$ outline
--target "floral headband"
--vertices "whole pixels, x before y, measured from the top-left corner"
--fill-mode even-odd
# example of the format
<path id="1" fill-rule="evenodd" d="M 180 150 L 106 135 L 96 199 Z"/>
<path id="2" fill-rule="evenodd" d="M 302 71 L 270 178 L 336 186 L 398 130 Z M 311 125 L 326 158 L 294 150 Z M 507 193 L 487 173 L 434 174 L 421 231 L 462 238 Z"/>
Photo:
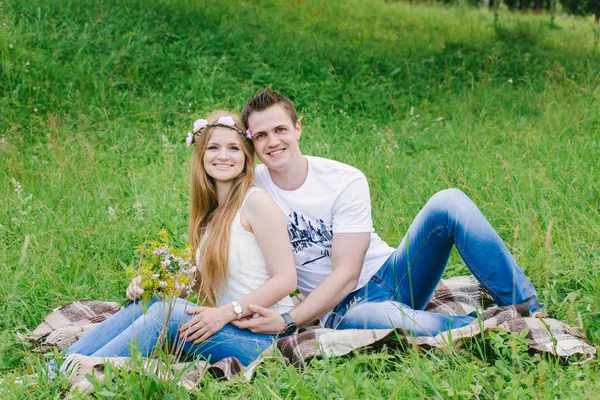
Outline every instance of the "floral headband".
<path id="1" fill-rule="evenodd" d="M 186 142 L 188 146 L 192 146 L 195 142 L 195 135 L 199 133 L 204 129 L 208 127 L 225 127 L 231 129 L 244 136 L 251 140 L 252 140 L 253 136 L 253 132 L 248 128 L 245 132 L 236 128 L 234 119 L 230 116 L 224 116 L 219 118 L 217 122 L 210 125 L 207 120 L 203 119 L 199 119 L 194 122 L 194 126 L 192 131 L 188 132 Z"/>

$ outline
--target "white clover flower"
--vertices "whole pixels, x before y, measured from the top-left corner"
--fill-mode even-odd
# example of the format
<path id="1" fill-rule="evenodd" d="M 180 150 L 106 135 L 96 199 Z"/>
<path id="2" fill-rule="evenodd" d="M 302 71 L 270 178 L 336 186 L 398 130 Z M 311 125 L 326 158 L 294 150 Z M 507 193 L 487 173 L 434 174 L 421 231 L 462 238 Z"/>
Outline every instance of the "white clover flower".
<path id="1" fill-rule="evenodd" d="M 197 271 L 197 267 L 195 265 L 189 270 L 193 273 L 195 273 Z"/>
<path id="2" fill-rule="evenodd" d="M 14 191 L 16 192 L 18 197 L 20 198 L 22 194 L 22 188 L 20 182 L 13 178 L 11 178 L 11 183 L 12 183 L 14 187 Z"/>
<path id="3" fill-rule="evenodd" d="M 169 259 L 165 259 L 161 264 L 162 266 L 166 268 L 167 267 L 171 264 L 171 261 Z"/>
<path id="4" fill-rule="evenodd" d="M 164 288 L 168 285 L 167 284 L 165 281 L 160 281 L 159 283 L 159 287 Z"/>
<path id="5" fill-rule="evenodd" d="M 163 145 L 167 150 L 171 150 L 171 144 L 167 136 L 165 135 L 161 135 L 161 140 L 163 141 Z"/>
<path id="6" fill-rule="evenodd" d="M 414 115 L 415 109 L 414 107 L 411 107 L 409 113 L 409 115 L 412 115 L 410 116 Z"/>
<path id="7" fill-rule="evenodd" d="M 512 84 L 513 82 L 512 78 L 509 78 L 509 79 L 506 83 Z"/>
<path id="8" fill-rule="evenodd" d="M 235 122 L 231 116 L 223 116 L 225 117 L 220 117 L 217 122 L 217 123 L 228 126 L 233 127 L 234 127 L 235 123 Z"/>
<path id="9" fill-rule="evenodd" d="M 153 280 L 157 279 L 157 277 L 158 279 L 160 275 L 158 274 L 153 274 L 152 277 Z"/>
<path id="10" fill-rule="evenodd" d="M 194 133 L 190 132 L 188 132 L 188 137 L 187 135 L 186 142 L 187 146 L 192 146 L 194 143 Z"/>
<path id="11" fill-rule="evenodd" d="M 113 207 L 109 206 L 108 209 L 108 211 L 109 219 L 113 220 L 117 219 L 116 211 Z"/>
<path id="12" fill-rule="evenodd" d="M 136 216 L 141 217 L 143 214 L 143 205 L 139 202 L 135 202 L 132 207 L 136 215 Z"/>

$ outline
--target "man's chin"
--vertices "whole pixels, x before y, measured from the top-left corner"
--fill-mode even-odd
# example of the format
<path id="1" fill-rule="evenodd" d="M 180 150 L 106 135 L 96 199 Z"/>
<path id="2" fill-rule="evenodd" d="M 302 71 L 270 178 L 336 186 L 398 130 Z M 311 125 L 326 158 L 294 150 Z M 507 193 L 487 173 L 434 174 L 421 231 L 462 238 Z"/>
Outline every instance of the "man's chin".
<path id="1" fill-rule="evenodd" d="M 280 171 L 285 170 L 286 163 L 282 162 L 273 162 L 273 160 L 269 160 L 268 162 L 265 162 L 261 160 L 267 169 L 271 170 L 272 171 Z"/>
<path id="2" fill-rule="evenodd" d="M 283 163 L 281 159 L 273 159 L 269 158 L 265 159 L 259 157 L 259 160 L 269 169 L 271 170 L 275 170 L 280 169 Z"/>

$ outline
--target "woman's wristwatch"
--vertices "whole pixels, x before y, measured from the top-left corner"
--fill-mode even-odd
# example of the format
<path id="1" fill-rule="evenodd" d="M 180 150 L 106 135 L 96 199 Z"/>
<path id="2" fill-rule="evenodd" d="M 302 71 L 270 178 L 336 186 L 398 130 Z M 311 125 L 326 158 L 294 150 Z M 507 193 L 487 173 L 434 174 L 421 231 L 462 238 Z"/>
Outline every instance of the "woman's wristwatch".
<path id="1" fill-rule="evenodd" d="M 241 305 L 237 302 L 236 301 L 232 301 L 231 303 L 233 307 L 233 310 L 236 315 L 236 319 L 238 320 L 242 318 L 243 314 L 243 309 Z"/>
<path id="2" fill-rule="evenodd" d="M 282 332 L 283 333 L 287 335 L 292 334 L 296 332 L 297 328 L 296 322 L 293 319 L 288 313 L 282 313 L 281 315 L 284 320 L 286 324 L 286 326 Z"/>

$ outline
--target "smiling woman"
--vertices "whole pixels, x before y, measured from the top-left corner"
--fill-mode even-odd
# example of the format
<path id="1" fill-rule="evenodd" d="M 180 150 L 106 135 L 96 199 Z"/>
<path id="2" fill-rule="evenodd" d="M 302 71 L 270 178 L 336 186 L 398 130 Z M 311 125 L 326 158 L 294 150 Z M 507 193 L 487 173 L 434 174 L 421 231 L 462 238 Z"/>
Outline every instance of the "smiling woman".
<path id="1" fill-rule="evenodd" d="M 246 365 L 271 344 L 277 335 L 257 334 L 233 326 L 231 322 L 252 315 L 247 305 L 256 304 L 284 314 L 294 306 L 288 294 L 296 289 L 296 272 L 282 214 L 269 195 L 253 186 L 254 168 L 254 152 L 251 140 L 252 134 L 245 131 L 238 115 L 216 110 L 205 119 L 196 120 L 193 131 L 188 134 L 187 144 L 194 147 L 191 178 L 190 243 L 196 255 L 197 272 L 195 289 L 207 300 L 208 306 L 199 306 L 180 299 L 168 302 L 155 298 L 146 304 L 136 301 L 141 293 L 139 276 L 133 279 L 127 291 L 131 304 L 101 324 L 67 350 L 67 355 L 72 353 L 95 356 L 130 356 L 130 346 L 136 345 L 141 353 L 147 357 L 164 337 L 169 349 L 188 356 L 198 356 L 215 362 L 227 357 L 235 357 Z"/>
<path id="2" fill-rule="evenodd" d="M 242 172 L 245 165 L 245 155 L 242 149 L 242 145 L 240 142 L 240 135 L 236 132 L 230 129 L 222 127 L 216 127 L 211 136 L 204 154 L 204 167 L 207 175 L 214 179 L 217 186 L 229 186 L 230 187 L 234 179 L 238 177 Z M 224 187 L 219 192 L 225 194 L 229 191 Z"/>

